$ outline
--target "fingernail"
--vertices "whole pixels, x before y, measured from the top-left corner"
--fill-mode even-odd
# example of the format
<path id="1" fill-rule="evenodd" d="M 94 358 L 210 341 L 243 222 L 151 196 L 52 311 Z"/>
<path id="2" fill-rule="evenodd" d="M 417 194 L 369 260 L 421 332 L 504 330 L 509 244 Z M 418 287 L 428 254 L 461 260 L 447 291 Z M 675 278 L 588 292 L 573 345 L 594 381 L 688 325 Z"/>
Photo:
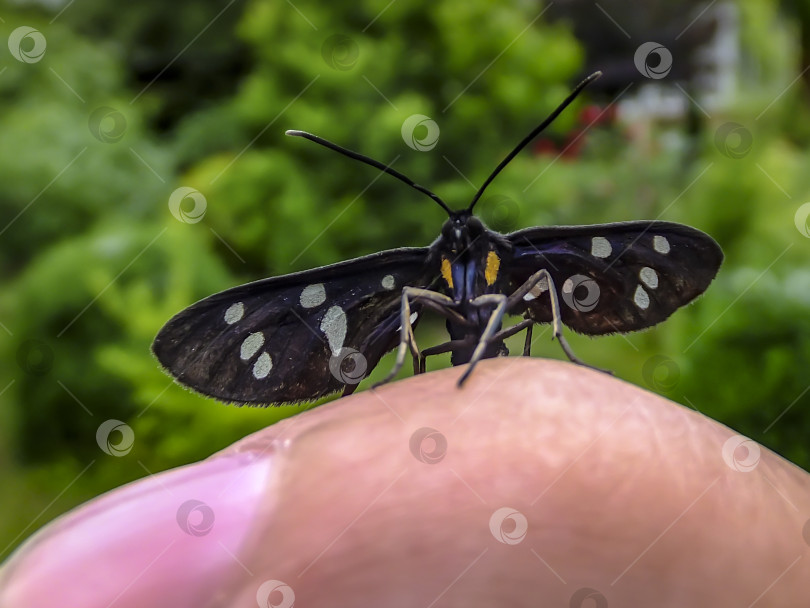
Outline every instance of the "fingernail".
<path id="1" fill-rule="evenodd" d="M 0 607 L 51 608 L 55 605 L 108 608 L 201 606 L 221 589 L 230 576 L 245 574 L 237 560 L 255 522 L 273 508 L 276 468 L 271 454 L 242 453 L 208 460 L 148 478 L 113 491 L 76 509 L 47 526 L 18 549 L 0 570 Z"/>

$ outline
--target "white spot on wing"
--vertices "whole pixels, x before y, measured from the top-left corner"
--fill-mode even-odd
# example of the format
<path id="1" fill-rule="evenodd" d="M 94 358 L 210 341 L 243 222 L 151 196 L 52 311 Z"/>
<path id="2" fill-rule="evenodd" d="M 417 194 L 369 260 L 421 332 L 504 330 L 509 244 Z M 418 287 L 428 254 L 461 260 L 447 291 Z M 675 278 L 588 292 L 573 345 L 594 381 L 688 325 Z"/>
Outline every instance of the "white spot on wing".
<path id="1" fill-rule="evenodd" d="M 332 306 L 327 311 L 320 324 L 320 328 L 326 336 L 331 350 L 335 357 L 339 354 L 343 346 L 347 330 L 347 319 L 344 310 L 339 306 Z"/>
<path id="2" fill-rule="evenodd" d="M 635 303 L 640 309 L 645 310 L 649 307 L 650 301 L 648 293 L 638 284 L 633 298 Z"/>
<path id="3" fill-rule="evenodd" d="M 612 248 L 610 242 L 606 238 L 599 236 L 592 238 L 591 255 L 598 258 L 607 258 L 612 252 Z"/>
<path id="4" fill-rule="evenodd" d="M 642 282 L 646 284 L 650 289 L 656 289 L 658 285 L 658 276 L 655 270 L 651 268 L 647 267 L 643 267 L 640 271 L 639 275 Z"/>
<path id="5" fill-rule="evenodd" d="M 572 279 L 569 277 L 563 284 L 562 288 L 562 292 L 567 294 L 572 292 L 573 291 L 574 285 Z"/>
<path id="6" fill-rule="evenodd" d="M 528 293 L 524 295 L 523 299 L 526 301 L 530 301 L 537 298 L 544 292 L 548 290 L 548 282 L 546 277 L 544 277 L 530 289 Z"/>
<path id="7" fill-rule="evenodd" d="M 300 303 L 303 308 L 313 308 L 319 306 L 325 301 L 326 297 L 324 285 L 321 283 L 306 286 L 301 293 L 300 298 Z"/>
<path id="8" fill-rule="evenodd" d="M 253 367 L 253 374 L 255 378 L 260 379 L 266 378 L 272 368 L 272 360 L 270 356 L 267 352 L 263 352 L 257 359 Z"/>
<path id="9" fill-rule="evenodd" d="M 240 356 L 242 360 L 247 360 L 253 357 L 263 345 L 265 340 L 264 336 L 262 332 L 256 332 L 248 335 L 242 343 L 240 351 Z"/>
<path id="10" fill-rule="evenodd" d="M 231 325 L 237 322 L 243 318 L 245 309 L 243 302 L 236 302 L 229 307 L 226 311 L 224 315 L 224 320 L 227 324 Z"/>
<path id="11" fill-rule="evenodd" d="M 392 274 L 388 274 L 383 277 L 381 281 L 382 287 L 388 290 L 393 290 L 395 286 L 395 280 Z"/>
<path id="12" fill-rule="evenodd" d="M 665 236 L 656 235 L 653 239 L 653 246 L 654 250 L 660 253 L 665 255 L 669 253 L 670 249 L 670 245 L 668 241 Z"/>

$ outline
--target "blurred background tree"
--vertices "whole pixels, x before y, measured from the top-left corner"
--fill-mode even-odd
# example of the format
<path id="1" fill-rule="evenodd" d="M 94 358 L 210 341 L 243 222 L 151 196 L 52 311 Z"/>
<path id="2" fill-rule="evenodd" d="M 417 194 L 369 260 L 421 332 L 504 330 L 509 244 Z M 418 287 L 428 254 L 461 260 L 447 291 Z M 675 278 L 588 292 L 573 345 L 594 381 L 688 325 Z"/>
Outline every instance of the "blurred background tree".
<path id="1" fill-rule="evenodd" d="M 591 68 L 605 68 L 605 78 L 496 181 L 478 208 L 486 222 L 502 231 L 537 225 L 593 223 L 658 218 L 691 224 L 715 236 L 728 260 L 707 295 L 651 331 L 596 340 L 569 337 L 581 358 L 726 423 L 808 469 L 810 328 L 809 209 L 807 82 L 807 2 L 694 3 L 676 18 L 659 2 L 629 9 L 624 2 L 562 3 L 550 10 L 540 1 L 494 5 L 482 0 L 392 3 L 376 0 L 333 6 L 312 0 L 111 4 L 92 0 L 79 3 L 4 2 L 2 29 L 10 44 L 0 63 L 0 332 L 0 480 L 0 558 L 48 520 L 98 493 L 139 477 L 201 458 L 246 434 L 305 408 L 237 409 L 186 392 L 162 373 L 148 351 L 152 338 L 167 318 L 199 298 L 248 280 L 305 269 L 392 247 L 425 245 L 435 238 L 445 214 L 416 193 L 375 172 L 309 143 L 283 137 L 285 128 L 303 128 L 389 163 L 461 208 L 501 157 L 566 95 L 574 82 Z M 439 141 L 430 151 L 413 150 L 401 137 L 402 123 L 413 114 L 429 115 L 440 127 Z M 634 61 L 638 46 L 652 39 L 666 46 L 674 59 L 671 73 L 651 80 Z M 135 443 L 123 455 L 106 454 L 95 440 L 98 427 L 109 419 L 131 427 Z M 536 356 L 563 358 L 547 331 L 533 345 Z M 178 187 L 195 188 L 202 197 L 170 210 L 169 199 Z M 420 344 L 438 343 L 443 323 L 430 320 L 420 327 Z M 389 369 L 385 358 L 372 378 Z"/>

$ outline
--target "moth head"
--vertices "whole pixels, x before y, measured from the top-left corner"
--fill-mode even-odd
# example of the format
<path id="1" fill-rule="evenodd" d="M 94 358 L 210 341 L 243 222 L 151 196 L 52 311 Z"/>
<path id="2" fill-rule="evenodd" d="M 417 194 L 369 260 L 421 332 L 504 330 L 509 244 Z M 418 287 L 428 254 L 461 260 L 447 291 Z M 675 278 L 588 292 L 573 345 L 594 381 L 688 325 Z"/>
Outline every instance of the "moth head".
<path id="1" fill-rule="evenodd" d="M 462 254 L 470 250 L 478 239 L 482 236 L 486 229 L 480 219 L 467 212 L 460 212 L 450 217 L 445 223 L 442 228 L 442 236 L 453 254 Z"/>

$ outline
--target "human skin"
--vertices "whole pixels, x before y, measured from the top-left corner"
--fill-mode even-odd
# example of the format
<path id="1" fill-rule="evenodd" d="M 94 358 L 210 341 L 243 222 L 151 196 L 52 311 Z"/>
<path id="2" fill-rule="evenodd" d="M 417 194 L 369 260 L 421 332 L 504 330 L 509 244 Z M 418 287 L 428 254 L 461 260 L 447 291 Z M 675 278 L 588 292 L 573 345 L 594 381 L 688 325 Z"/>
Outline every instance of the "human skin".
<path id="1" fill-rule="evenodd" d="M 701 414 L 602 373 L 565 363 L 524 358 L 484 360 L 461 390 L 455 385 L 463 367 L 421 375 L 318 407 L 272 425 L 204 461 L 136 482 L 92 501 L 51 524 L 26 543 L 0 570 L 0 606 L 16 608 L 66 606 L 87 608 L 257 606 L 337 607 L 364 606 L 406 607 L 483 606 L 587 608 L 638 606 L 709 608 L 807 606 L 810 575 L 810 477 L 801 469 Z"/>

